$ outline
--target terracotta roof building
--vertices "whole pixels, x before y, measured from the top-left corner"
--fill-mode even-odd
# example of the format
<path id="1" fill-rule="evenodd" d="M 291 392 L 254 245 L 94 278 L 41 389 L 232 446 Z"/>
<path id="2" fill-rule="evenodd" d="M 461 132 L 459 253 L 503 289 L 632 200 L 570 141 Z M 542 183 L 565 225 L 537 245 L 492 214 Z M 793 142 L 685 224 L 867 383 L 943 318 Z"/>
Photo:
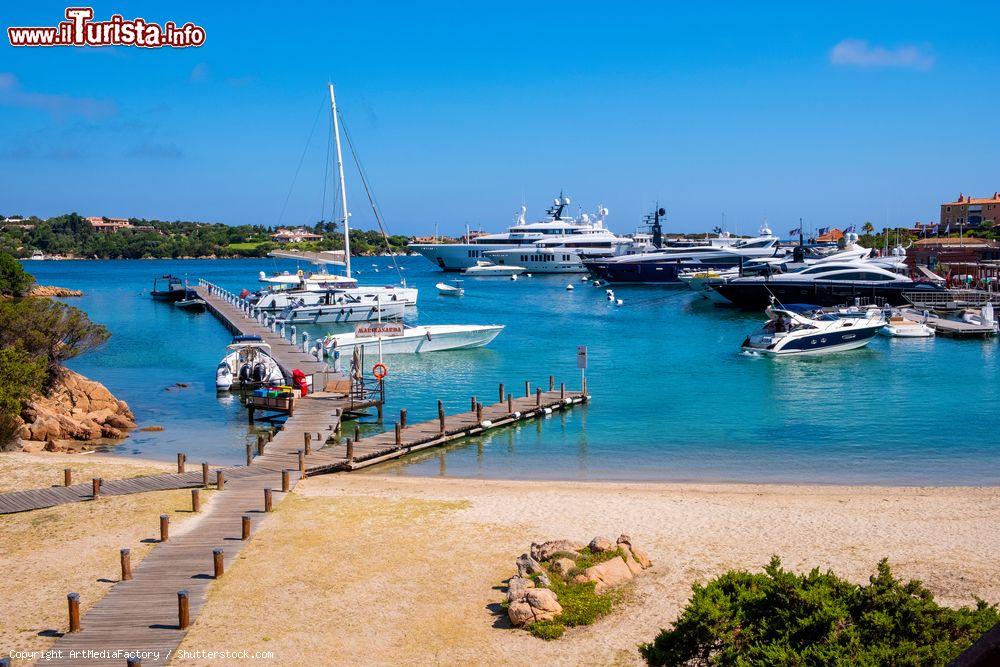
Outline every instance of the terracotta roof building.
<path id="1" fill-rule="evenodd" d="M 95 231 L 106 233 L 117 233 L 117 231 L 124 229 L 131 229 L 133 225 L 126 219 L 101 217 L 93 216 L 86 219 L 91 225 Z"/>
<path id="2" fill-rule="evenodd" d="M 1000 192 L 995 192 L 991 198 L 975 198 L 961 193 L 956 201 L 940 204 L 940 224 L 943 228 L 950 225 L 975 228 L 985 224 L 991 225 L 996 223 L 1000 217 Z"/>
<path id="3" fill-rule="evenodd" d="M 839 242 L 844 236 L 844 232 L 836 228 L 833 228 L 816 238 L 817 242 L 822 243 Z"/>
<path id="4" fill-rule="evenodd" d="M 276 242 L 281 243 L 296 243 L 304 241 L 315 241 L 322 240 L 324 236 L 309 231 L 303 228 L 295 229 L 280 229 L 272 235 L 272 239 Z"/>

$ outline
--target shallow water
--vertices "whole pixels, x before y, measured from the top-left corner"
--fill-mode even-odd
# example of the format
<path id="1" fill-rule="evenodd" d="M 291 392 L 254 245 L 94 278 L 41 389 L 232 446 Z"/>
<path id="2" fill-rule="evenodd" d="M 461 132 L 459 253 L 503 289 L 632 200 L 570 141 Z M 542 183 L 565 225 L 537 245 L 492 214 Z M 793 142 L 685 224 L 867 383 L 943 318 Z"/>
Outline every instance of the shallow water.
<path id="1" fill-rule="evenodd" d="M 513 392 L 523 391 L 523 380 L 545 385 L 550 374 L 577 388 L 576 345 L 589 346 L 589 405 L 377 469 L 401 474 L 563 479 L 714 480 L 900 484 L 995 484 L 1000 482 L 1000 417 L 994 403 L 998 387 L 997 341 L 934 339 L 896 340 L 877 338 L 868 348 L 825 357 L 775 360 L 741 355 L 738 345 L 764 316 L 717 307 L 680 288 L 617 287 L 623 307 L 611 306 L 600 289 L 571 276 L 536 276 L 519 280 L 467 279 L 465 298 L 440 297 L 433 285 L 445 276 L 420 257 L 399 259 L 410 285 L 420 287 L 420 304 L 412 320 L 421 324 L 498 323 L 508 327 L 487 349 L 388 357 L 387 427 L 400 407 L 408 408 L 410 422 L 434 417 L 439 397 L 449 411 L 466 410 L 471 395 L 493 402 L 501 381 Z M 72 362 L 72 368 L 103 382 L 133 408 L 141 425 L 163 425 L 164 432 L 136 432 L 117 450 L 139 456 L 167 459 L 184 450 L 190 461 L 239 462 L 252 436 L 236 399 L 214 395 L 214 369 L 230 336 L 210 314 L 189 314 L 148 298 L 153 276 L 165 273 L 210 280 L 231 289 L 254 288 L 258 271 L 296 270 L 293 261 L 251 260 L 47 261 L 25 263 L 41 283 L 85 290 L 84 298 L 70 300 L 113 331 L 109 345 Z M 363 284 L 391 282 L 390 258 L 364 258 L 353 263 Z"/>

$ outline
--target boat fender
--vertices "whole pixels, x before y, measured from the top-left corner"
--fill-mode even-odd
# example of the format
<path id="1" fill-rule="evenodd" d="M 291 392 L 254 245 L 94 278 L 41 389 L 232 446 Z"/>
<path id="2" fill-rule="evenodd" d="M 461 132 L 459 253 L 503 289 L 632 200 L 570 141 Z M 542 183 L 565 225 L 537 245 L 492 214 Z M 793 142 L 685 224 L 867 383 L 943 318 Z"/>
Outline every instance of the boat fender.
<path id="1" fill-rule="evenodd" d="M 546 415 L 551 415 L 552 413 L 552 409 L 547 407 L 543 409 L 543 413 Z"/>
<path id="2" fill-rule="evenodd" d="M 566 405 L 572 405 L 574 401 L 570 398 L 567 398 L 563 400 L 563 404 Z"/>
<path id="3" fill-rule="evenodd" d="M 520 419 L 521 415 L 521 412 L 517 411 L 519 412 L 514 412 L 512 415 L 513 419 Z"/>
<path id="4" fill-rule="evenodd" d="M 431 341 L 432 339 L 432 335 L 430 331 L 427 331 L 425 334 L 427 341 Z"/>
<path id="5" fill-rule="evenodd" d="M 492 427 L 493 423 L 489 420 L 484 420 L 481 424 L 481 425 L 484 429 Z"/>

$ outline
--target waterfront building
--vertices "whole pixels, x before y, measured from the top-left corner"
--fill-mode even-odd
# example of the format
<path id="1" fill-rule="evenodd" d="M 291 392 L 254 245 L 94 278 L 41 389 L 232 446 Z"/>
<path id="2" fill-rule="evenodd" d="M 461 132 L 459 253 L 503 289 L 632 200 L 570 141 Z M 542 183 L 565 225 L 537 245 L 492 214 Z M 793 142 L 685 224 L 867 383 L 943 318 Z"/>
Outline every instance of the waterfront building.
<path id="1" fill-rule="evenodd" d="M 951 224 L 956 228 L 976 228 L 984 225 L 991 226 L 996 223 L 1000 214 L 1000 192 L 994 192 L 993 196 L 988 198 L 974 198 L 961 192 L 956 201 L 940 204 L 940 226 L 946 230 Z"/>
<path id="2" fill-rule="evenodd" d="M 98 216 L 86 217 L 87 222 L 92 226 L 95 231 L 103 233 L 116 233 L 120 230 L 128 230 L 132 229 L 132 225 L 127 219 L 102 217 Z"/>
<path id="3" fill-rule="evenodd" d="M 282 228 L 272 235 L 272 238 L 275 242 L 285 244 L 296 243 L 306 241 L 317 241 L 322 240 L 323 236 L 312 232 L 304 228 L 290 229 L 286 229 Z"/>

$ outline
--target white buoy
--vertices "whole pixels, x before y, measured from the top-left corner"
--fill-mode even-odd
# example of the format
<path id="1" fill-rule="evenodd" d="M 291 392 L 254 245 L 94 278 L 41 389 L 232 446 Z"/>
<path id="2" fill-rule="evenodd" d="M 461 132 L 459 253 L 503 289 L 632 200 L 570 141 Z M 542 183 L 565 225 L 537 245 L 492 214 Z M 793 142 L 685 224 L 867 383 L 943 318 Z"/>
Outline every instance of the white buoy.
<path id="1" fill-rule="evenodd" d="M 594 280 L 592 284 L 594 285 L 592 286 L 599 286 L 601 285 L 601 281 L 599 280 Z"/>
<path id="2" fill-rule="evenodd" d="M 568 291 L 572 291 L 574 288 L 572 284 L 567 284 L 566 289 Z"/>
<path id="3" fill-rule="evenodd" d="M 511 275 L 510 279 L 513 281 L 516 281 L 517 279 L 517 275 Z"/>
<path id="4" fill-rule="evenodd" d="M 586 282 L 588 279 L 586 275 L 582 276 L 581 277 L 581 282 Z"/>
<path id="5" fill-rule="evenodd" d="M 617 299 L 616 302 L 615 302 L 617 306 L 622 306 L 623 304 L 623 300 L 621 299 Z"/>
<path id="6" fill-rule="evenodd" d="M 533 276 L 531 275 L 533 274 L 527 273 L 526 272 L 525 277 L 529 278 Z"/>

